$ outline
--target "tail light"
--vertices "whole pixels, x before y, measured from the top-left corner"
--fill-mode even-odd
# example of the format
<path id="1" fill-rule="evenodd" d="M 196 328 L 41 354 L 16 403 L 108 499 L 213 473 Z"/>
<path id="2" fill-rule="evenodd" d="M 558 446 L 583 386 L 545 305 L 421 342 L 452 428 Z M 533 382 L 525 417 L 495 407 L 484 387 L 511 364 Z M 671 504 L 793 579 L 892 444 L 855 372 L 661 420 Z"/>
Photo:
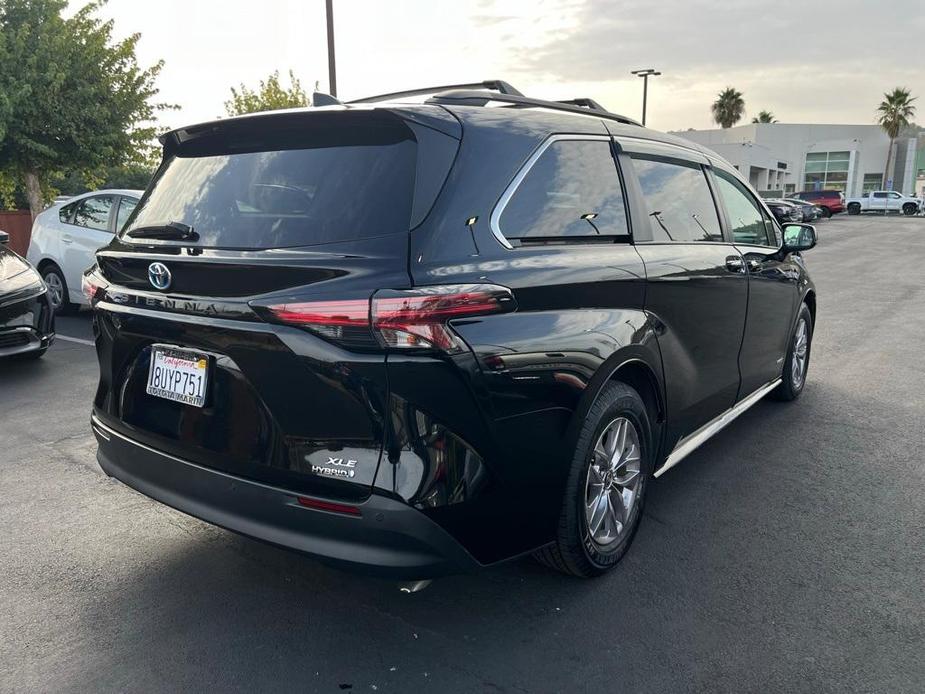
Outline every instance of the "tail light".
<path id="1" fill-rule="evenodd" d="M 98 273 L 97 266 L 94 265 L 82 275 L 81 282 L 81 286 L 82 292 L 92 306 L 97 300 L 101 298 L 104 291 L 108 284 L 104 278 Z"/>
<path id="2" fill-rule="evenodd" d="M 474 285 L 439 285 L 406 290 L 383 290 L 375 293 L 371 299 L 298 302 L 267 306 L 266 310 L 277 321 L 300 326 L 348 347 L 373 347 L 402 350 L 437 350 L 449 353 L 460 352 L 465 346 L 449 324 L 451 320 L 512 311 L 517 307 L 509 289 L 494 285 L 478 284 Z"/>

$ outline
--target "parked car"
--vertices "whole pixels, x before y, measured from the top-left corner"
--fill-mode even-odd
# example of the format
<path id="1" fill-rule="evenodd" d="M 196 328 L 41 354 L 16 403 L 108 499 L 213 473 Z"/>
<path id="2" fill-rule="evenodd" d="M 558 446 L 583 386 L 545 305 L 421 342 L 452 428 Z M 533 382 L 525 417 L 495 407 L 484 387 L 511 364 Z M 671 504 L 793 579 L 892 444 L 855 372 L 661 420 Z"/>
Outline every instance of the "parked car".
<path id="1" fill-rule="evenodd" d="M 38 215 L 33 224 L 27 258 L 38 269 L 49 289 L 49 294 L 56 312 L 65 313 L 87 303 L 81 291 L 81 277 L 83 272 L 93 264 L 95 251 L 112 240 L 114 232 L 122 227 L 141 197 L 143 191 L 118 189 L 96 191 L 72 197 L 62 203 L 56 203 Z"/>
<path id="2" fill-rule="evenodd" d="M 765 199 L 764 201 L 778 222 L 782 224 L 804 221 L 804 213 L 801 205 L 796 204 L 780 199 Z"/>
<path id="3" fill-rule="evenodd" d="M 905 195 L 896 191 L 873 191 L 862 197 L 850 198 L 846 201 L 848 214 L 855 215 L 865 212 L 876 211 L 885 213 L 891 211 L 900 212 L 909 216 L 919 213 L 922 209 L 922 200 L 914 197 Z"/>
<path id="4" fill-rule="evenodd" d="M 38 272 L 23 258 L 8 247 L 9 237 L 6 232 L 0 230 L 0 358 L 12 357 L 33 358 L 41 357 L 54 340 L 54 316 L 47 289 Z"/>
<path id="5" fill-rule="evenodd" d="M 822 190 L 818 191 L 801 191 L 793 194 L 792 197 L 812 203 L 823 208 L 825 216 L 828 218 L 837 213 L 843 212 L 845 208 L 845 198 L 843 192 L 832 190 Z"/>
<path id="6" fill-rule="evenodd" d="M 219 120 L 166 133 L 162 164 L 127 226 L 97 253 L 97 265 L 85 274 L 85 291 L 92 300 L 101 375 L 91 414 L 102 470 L 144 494 L 207 521 L 342 566 L 410 580 L 475 569 L 530 552 L 555 569 L 579 576 L 601 575 L 621 558 L 633 539 L 653 477 L 659 477 L 766 395 L 793 401 L 804 389 L 816 316 L 816 293 L 800 253 L 816 244 L 812 225 L 780 224 L 735 169 L 708 149 L 648 129 L 585 100 L 562 103 L 527 98 L 504 83 L 488 83 L 497 90 L 455 89 L 416 103 L 401 97 Z M 774 463 L 774 440 L 785 435 L 766 424 L 767 464 Z"/>
<path id="7" fill-rule="evenodd" d="M 795 198 L 783 198 L 784 201 L 798 206 L 801 208 L 803 222 L 811 223 L 826 215 L 823 207 Z"/>

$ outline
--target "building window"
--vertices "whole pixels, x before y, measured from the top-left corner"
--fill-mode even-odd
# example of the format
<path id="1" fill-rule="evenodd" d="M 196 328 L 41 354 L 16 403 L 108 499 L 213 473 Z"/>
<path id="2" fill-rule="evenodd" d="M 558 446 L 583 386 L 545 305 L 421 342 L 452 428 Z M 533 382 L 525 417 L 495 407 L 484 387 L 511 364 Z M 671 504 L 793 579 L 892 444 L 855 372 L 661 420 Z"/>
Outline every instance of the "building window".
<path id="1" fill-rule="evenodd" d="M 836 190 L 844 192 L 846 190 L 850 157 L 850 151 L 839 151 L 835 152 L 807 152 L 804 170 L 804 190 Z"/>
<path id="2" fill-rule="evenodd" d="M 873 191 L 880 190 L 882 186 L 882 173 L 865 173 L 863 180 L 863 186 L 862 193 L 867 194 Z"/>

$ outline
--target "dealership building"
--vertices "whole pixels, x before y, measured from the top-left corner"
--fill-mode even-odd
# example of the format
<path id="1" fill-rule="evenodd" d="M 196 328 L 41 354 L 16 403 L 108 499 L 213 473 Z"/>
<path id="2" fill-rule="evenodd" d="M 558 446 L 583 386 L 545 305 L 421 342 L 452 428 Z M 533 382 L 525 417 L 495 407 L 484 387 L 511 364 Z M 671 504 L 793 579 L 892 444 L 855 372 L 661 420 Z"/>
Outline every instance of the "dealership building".
<path id="1" fill-rule="evenodd" d="M 742 125 L 724 129 L 678 131 L 673 134 L 696 142 L 716 152 L 737 168 L 760 193 L 767 195 L 785 194 L 803 190 L 838 190 L 851 197 L 882 188 L 890 141 L 879 125 L 847 125 L 763 123 Z M 887 187 L 910 194 L 915 192 L 917 173 L 917 144 L 921 138 L 900 138 L 894 144 L 891 170 Z"/>

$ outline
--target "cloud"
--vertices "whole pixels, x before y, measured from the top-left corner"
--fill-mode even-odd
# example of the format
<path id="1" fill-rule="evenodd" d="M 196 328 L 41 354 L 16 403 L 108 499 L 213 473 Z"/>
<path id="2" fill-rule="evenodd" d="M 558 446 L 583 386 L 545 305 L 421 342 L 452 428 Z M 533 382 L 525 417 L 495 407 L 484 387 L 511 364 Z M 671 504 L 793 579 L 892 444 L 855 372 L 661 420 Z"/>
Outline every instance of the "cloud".
<path id="1" fill-rule="evenodd" d="M 871 75 L 909 64 L 921 49 L 921 33 L 925 26 L 925 7 L 920 0 L 896 0 L 881 11 L 864 0 L 807 3 L 788 0 L 769 3 L 764 0 L 740 0 L 732 3 L 713 0 L 589 0 L 563 7 L 570 15 L 556 35 L 544 44 L 512 52 L 521 70 L 567 80 L 612 79 L 614 75 L 655 62 L 661 67 L 679 72 L 698 70 L 719 70 L 747 66 L 804 68 L 864 60 Z"/>
<path id="2" fill-rule="evenodd" d="M 734 2 L 711 0 L 577 0 L 562 2 L 549 1 L 544 9 L 547 21 L 537 27 L 535 12 L 527 12 L 519 19 L 505 19 L 503 29 L 520 37 L 506 52 L 507 73 L 514 84 L 581 85 L 593 96 L 618 111 L 634 116 L 642 86 L 628 71 L 651 66 L 664 72 L 650 84 L 650 124 L 660 128 L 713 127 L 708 108 L 718 91 L 729 84 L 744 92 L 749 116 L 767 108 L 788 122 L 873 122 L 873 111 L 885 91 L 897 85 L 909 86 L 916 95 L 925 91 L 921 66 L 925 11 L 923 0 L 896 0 L 886 7 L 859 0 L 808 3 L 791 0 L 738 0 Z"/>

